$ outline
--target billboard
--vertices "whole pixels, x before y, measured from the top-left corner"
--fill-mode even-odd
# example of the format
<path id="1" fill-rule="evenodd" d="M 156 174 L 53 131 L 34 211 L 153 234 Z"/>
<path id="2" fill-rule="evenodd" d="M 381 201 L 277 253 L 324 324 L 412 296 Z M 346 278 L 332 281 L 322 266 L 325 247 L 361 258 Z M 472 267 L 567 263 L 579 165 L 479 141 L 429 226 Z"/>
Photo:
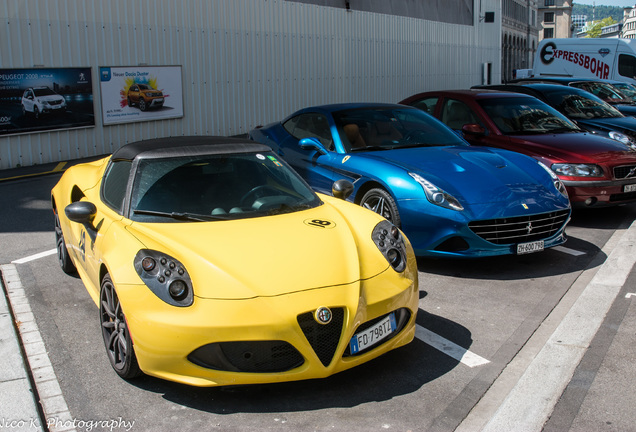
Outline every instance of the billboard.
<path id="1" fill-rule="evenodd" d="M 108 125 L 144 121 L 159 120 L 183 117 L 183 102 L 181 66 L 132 66 L 128 67 L 100 67 L 100 82 L 103 124 Z"/>
<path id="2" fill-rule="evenodd" d="M 37 132 L 59 129 L 94 126 L 93 93 L 92 89 L 91 68 L 46 68 L 0 69 L 0 135 Z"/>

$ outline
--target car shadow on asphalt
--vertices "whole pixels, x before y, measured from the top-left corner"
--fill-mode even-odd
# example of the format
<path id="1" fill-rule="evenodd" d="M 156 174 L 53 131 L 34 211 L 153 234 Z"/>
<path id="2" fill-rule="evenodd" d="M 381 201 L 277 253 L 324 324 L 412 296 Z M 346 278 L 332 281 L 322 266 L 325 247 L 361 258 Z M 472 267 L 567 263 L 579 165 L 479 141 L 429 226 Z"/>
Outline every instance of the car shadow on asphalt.
<path id="1" fill-rule="evenodd" d="M 425 273 L 462 278 L 485 280 L 517 280 L 548 277 L 587 269 L 594 258 L 599 258 L 598 254 L 606 255 L 598 247 L 591 243 L 576 237 L 568 237 L 567 242 L 561 247 L 545 250 L 541 252 L 524 255 L 511 255 L 465 259 L 461 258 L 418 258 L 418 270 Z"/>
<path id="2" fill-rule="evenodd" d="M 472 279 L 517 280 L 555 276 L 566 273 L 580 271 L 589 268 L 593 260 L 597 263 L 603 263 L 607 257 L 599 247 L 592 243 L 577 237 L 571 233 L 581 229 L 590 229 L 614 231 L 620 229 L 626 229 L 636 218 L 636 204 L 599 208 L 578 208 L 573 211 L 571 219 L 566 228 L 568 240 L 561 246 L 536 253 L 524 255 L 509 255 L 494 257 L 470 258 L 418 258 L 418 271 L 438 275 Z"/>
<path id="3" fill-rule="evenodd" d="M 435 380 L 457 367 L 459 362 L 416 338 L 410 344 L 387 353 L 369 362 L 327 378 L 283 383 L 204 388 L 192 387 L 149 377 L 143 377 L 130 383 L 144 390 L 160 394 L 168 401 L 202 411 L 218 414 L 298 412 L 334 408 L 348 408 L 371 402 L 384 401 L 417 391 L 427 383 Z M 472 336 L 468 329 L 448 319 L 420 310 L 416 322 L 441 335 L 451 335 L 455 343 L 467 349 L 472 345 Z"/>

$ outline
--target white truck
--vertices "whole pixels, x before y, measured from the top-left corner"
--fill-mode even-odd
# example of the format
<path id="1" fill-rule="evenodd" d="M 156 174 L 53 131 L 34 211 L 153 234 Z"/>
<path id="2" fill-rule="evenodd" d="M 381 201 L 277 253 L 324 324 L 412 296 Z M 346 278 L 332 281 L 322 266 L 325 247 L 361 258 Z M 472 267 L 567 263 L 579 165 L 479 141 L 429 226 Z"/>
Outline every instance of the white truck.
<path id="1" fill-rule="evenodd" d="M 563 76 L 568 77 L 594 78 L 627 82 L 631 84 L 636 84 L 636 40 L 632 39 L 600 38 L 582 38 L 558 39 L 544 39 L 539 44 L 534 61 L 532 74 L 534 78 Z"/>

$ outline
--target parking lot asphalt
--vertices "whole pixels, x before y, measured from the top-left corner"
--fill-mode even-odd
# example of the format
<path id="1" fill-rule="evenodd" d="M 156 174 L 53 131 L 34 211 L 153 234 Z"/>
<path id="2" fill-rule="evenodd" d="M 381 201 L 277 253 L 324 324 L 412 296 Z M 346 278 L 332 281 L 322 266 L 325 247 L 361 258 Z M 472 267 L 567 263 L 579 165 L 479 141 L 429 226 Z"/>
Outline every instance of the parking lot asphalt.
<path id="1" fill-rule="evenodd" d="M 615 377 L 602 373 L 606 354 L 612 349 L 611 340 L 620 337 L 620 324 L 613 321 L 624 314 L 632 295 L 636 296 L 636 220 L 629 228 L 616 231 L 603 249 L 604 261 L 584 272 L 530 340 L 504 371 L 456 430 L 460 432 L 513 430 L 518 431 L 560 431 L 573 430 L 588 420 L 584 416 L 595 417 L 594 410 L 586 409 L 586 403 L 597 407 L 602 401 L 592 401 L 594 394 L 587 399 L 588 391 L 581 392 L 581 382 L 586 388 L 608 386 Z M 56 419 L 64 418 L 64 408 L 49 387 L 43 392 L 50 396 L 47 401 L 40 397 L 41 388 L 57 380 L 33 375 L 34 363 L 42 360 L 40 354 L 46 350 L 41 339 L 33 338 L 38 329 L 23 290 L 15 281 L 13 265 L 1 265 L 3 295 L 0 301 L 0 348 L 5 360 L 0 365 L 0 428 L 15 431 L 63 431 L 76 430 L 71 423 L 47 424 L 47 418 L 56 413 Z M 98 157 L 1 171 L 0 182 L 59 173 L 77 163 L 98 159 Z M 596 366 L 595 372 L 590 379 L 589 364 Z M 625 372 L 635 372 L 629 361 Z"/>

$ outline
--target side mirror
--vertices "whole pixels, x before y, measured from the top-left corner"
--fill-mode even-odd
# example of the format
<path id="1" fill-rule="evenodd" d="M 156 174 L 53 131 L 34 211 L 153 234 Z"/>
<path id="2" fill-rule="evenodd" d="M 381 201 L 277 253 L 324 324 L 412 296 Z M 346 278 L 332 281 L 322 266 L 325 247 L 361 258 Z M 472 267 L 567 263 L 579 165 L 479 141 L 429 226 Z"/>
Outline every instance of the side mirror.
<path id="1" fill-rule="evenodd" d="M 341 179 L 334 182 L 332 186 L 332 193 L 334 197 L 345 200 L 350 196 L 354 189 L 353 185 L 349 180 Z"/>
<path id="2" fill-rule="evenodd" d="M 66 215 L 69 220 L 83 225 L 87 231 L 92 240 L 95 241 L 97 230 L 93 225 L 93 221 L 97 212 L 96 206 L 92 203 L 87 201 L 77 201 L 66 206 L 64 210 Z"/>
<path id="3" fill-rule="evenodd" d="M 466 135 L 477 136 L 485 136 L 486 132 L 484 128 L 480 125 L 475 123 L 471 124 L 465 124 L 462 128 L 462 133 Z"/>
<path id="4" fill-rule="evenodd" d="M 324 146 L 315 138 L 304 138 L 299 141 L 299 146 L 304 150 L 314 150 L 318 151 L 321 155 L 325 155 L 329 153 Z"/>

